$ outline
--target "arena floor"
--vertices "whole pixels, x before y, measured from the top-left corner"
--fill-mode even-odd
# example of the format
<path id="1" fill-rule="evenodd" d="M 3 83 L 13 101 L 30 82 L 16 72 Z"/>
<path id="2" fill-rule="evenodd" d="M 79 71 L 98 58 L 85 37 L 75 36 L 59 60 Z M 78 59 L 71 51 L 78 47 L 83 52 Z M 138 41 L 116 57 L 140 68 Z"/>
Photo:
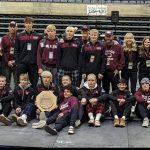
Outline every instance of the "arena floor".
<path id="1" fill-rule="evenodd" d="M 113 127 L 113 123 L 112 120 L 106 120 L 102 123 L 101 127 L 96 128 L 94 127 L 90 127 L 85 123 L 75 130 L 75 134 L 73 135 L 68 135 L 67 133 L 68 127 L 64 128 L 57 136 L 53 136 L 48 133 L 43 129 L 32 129 L 31 124 L 36 121 L 34 120 L 27 125 L 29 126 L 23 127 L 18 127 L 15 123 L 10 126 L 5 126 L 2 124 L 0 124 L 0 147 L 3 146 L 11 147 L 13 146 L 22 148 L 24 147 L 51 148 L 146 148 L 150 147 L 150 127 L 148 128 L 144 128 L 141 126 L 143 122 L 139 121 L 132 121 L 128 122 L 127 126 L 124 128 Z"/>

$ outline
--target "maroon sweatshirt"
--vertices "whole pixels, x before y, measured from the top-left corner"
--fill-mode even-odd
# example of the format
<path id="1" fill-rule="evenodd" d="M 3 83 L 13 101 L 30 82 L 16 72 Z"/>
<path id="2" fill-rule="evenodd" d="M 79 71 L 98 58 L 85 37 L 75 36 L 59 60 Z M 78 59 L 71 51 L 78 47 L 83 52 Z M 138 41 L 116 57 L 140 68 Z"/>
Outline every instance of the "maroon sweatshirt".
<path id="1" fill-rule="evenodd" d="M 37 54 L 37 60 L 38 68 L 40 69 L 42 68 L 42 64 L 47 66 L 48 67 L 56 67 L 57 56 L 58 40 L 57 38 L 53 40 L 51 40 L 46 37 L 46 39 L 44 38 L 39 42 Z"/>
<path id="2" fill-rule="evenodd" d="M 72 96 L 68 98 L 64 98 L 63 102 L 61 103 L 59 107 L 60 111 L 64 114 L 70 113 L 72 109 L 72 108 L 77 107 L 78 107 L 78 99 L 76 97 Z"/>
<path id="3" fill-rule="evenodd" d="M 146 103 L 146 101 L 150 100 L 150 90 L 146 92 L 142 91 L 142 89 L 140 88 L 135 92 L 135 96 L 138 103 Z"/>
<path id="4" fill-rule="evenodd" d="M 114 42 L 113 45 L 105 45 L 105 54 L 107 57 L 107 59 L 106 70 L 111 71 L 115 71 L 116 69 L 118 70 L 122 70 L 125 65 L 125 60 L 123 50 L 121 46 L 119 44 L 115 45 L 114 46 Z"/>
<path id="5" fill-rule="evenodd" d="M 8 61 L 14 60 L 14 45 L 16 37 L 17 36 L 12 37 L 11 38 L 9 34 L 6 35 L 4 35 L 2 39 L 1 45 L 2 47 L 2 51 L 4 56 L 4 60 L 7 65 L 8 63 Z"/>

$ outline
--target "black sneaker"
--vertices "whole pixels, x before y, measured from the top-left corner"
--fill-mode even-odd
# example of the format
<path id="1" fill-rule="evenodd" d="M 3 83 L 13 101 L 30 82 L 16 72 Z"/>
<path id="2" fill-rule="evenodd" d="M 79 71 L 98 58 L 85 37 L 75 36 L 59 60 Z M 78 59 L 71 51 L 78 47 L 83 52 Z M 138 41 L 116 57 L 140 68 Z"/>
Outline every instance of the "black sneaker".
<path id="1" fill-rule="evenodd" d="M 44 130 L 52 135 L 57 135 L 57 133 L 56 129 L 49 127 L 51 126 L 46 125 L 44 129 L 46 129 Z"/>

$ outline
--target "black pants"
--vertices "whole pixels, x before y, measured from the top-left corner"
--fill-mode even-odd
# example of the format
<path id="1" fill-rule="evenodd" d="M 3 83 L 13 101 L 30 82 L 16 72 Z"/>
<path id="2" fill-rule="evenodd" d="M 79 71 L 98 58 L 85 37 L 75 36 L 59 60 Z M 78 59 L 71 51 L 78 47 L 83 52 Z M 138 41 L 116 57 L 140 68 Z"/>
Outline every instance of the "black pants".
<path id="1" fill-rule="evenodd" d="M 117 88 L 117 84 L 119 79 L 119 75 L 118 73 L 115 77 L 114 74 L 115 73 L 106 71 L 103 78 L 102 83 L 103 83 L 103 87 L 106 93 L 109 94 L 110 86 L 110 82 L 112 85 L 112 91 L 116 90 Z"/>
<path id="2" fill-rule="evenodd" d="M 2 110 L 0 110 L 0 114 L 5 114 L 3 115 L 7 117 L 10 113 L 12 109 L 11 104 L 11 102 L 1 102 L 2 106 Z"/>
<path id="3" fill-rule="evenodd" d="M 5 66 L 4 57 L 0 56 L 0 75 L 5 75 Z"/>
<path id="4" fill-rule="evenodd" d="M 11 81 L 11 77 L 13 73 L 13 79 L 16 87 L 18 85 L 17 76 L 17 71 L 16 66 L 12 67 L 13 68 L 6 66 L 5 67 L 5 74 L 7 81 L 7 85 L 10 86 Z"/>
<path id="5" fill-rule="evenodd" d="M 36 116 L 36 108 L 34 104 L 33 103 L 30 103 L 26 104 L 26 105 L 22 110 L 20 115 L 26 114 L 28 119 L 30 120 L 35 118 Z"/>
<path id="6" fill-rule="evenodd" d="M 35 89 L 37 85 L 38 79 L 38 68 L 37 64 L 30 64 L 20 63 L 22 64 L 18 64 L 17 69 L 17 76 L 19 81 L 19 75 L 23 73 L 28 73 L 30 82 L 31 82 L 33 88 Z"/>
<path id="7" fill-rule="evenodd" d="M 147 104 L 142 103 L 138 103 L 138 108 L 140 115 L 140 116 L 143 120 L 145 117 L 148 117 L 149 119 L 150 115 L 150 110 L 147 109 Z"/>
<path id="8" fill-rule="evenodd" d="M 119 118 L 123 117 L 121 116 L 129 117 L 131 111 L 131 107 L 132 107 L 134 101 L 129 101 L 125 102 L 122 106 L 119 106 L 119 102 L 115 100 L 110 100 L 109 102 L 111 106 L 111 109 L 113 116 L 118 115 Z"/>
<path id="9" fill-rule="evenodd" d="M 54 128 L 59 132 L 60 131 L 65 127 L 68 125 L 72 126 L 76 125 L 75 124 L 76 119 L 77 121 L 78 109 L 77 107 L 74 107 L 71 112 L 72 113 L 65 114 L 65 115 L 61 117 L 56 120 Z"/>
<path id="10" fill-rule="evenodd" d="M 59 113 L 59 109 L 55 109 L 50 112 L 45 112 L 47 118 L 46 123 L 47 125 L 51 124 L 55 122 Z"/>
<path id="11" fill-rule="evenodd" d="M 139 84 L 140 82 L 142 79 L 142 78 L 146 77 L 150 79 L 150 71 L 146 71 L 148 72 L 139 72 Z"/>
<path id="12" fill-rule="evenodd" d="M 82 122 L 84 122 L 88 120 L 88 115 L 86 109 L 86 105 L 81 105 L 81 103 L 79 104 L 78 113 L 78 119 Z"/>
<path id="13" fill-rule="evenodd" d="M 137 72 L 128 72 L 127 70 L 123 70 L 125 71 L 122 71 L 122 76 L 121 74 L 122 78 L 124 78 L 127 82 L 127 86 L 128 84 L 129 79 L 130 77 L 131 89 L 131 93 L 133 93 L 134 94 L 136 90 L 137 78 Z M 129 86 L 128 87 L 129 89 Z"/>

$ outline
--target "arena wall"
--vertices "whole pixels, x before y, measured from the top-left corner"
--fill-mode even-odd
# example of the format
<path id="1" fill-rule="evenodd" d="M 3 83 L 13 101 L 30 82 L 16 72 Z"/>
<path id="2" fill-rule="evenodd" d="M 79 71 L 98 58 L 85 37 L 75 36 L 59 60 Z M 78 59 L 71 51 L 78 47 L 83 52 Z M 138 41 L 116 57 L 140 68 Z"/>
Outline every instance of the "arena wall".
<path id="1" fill-rule="evenodd" d="M 28 2 L 0 2 L 0 14 L 23 14 L 48 15 L 61 15 L 80 16 L 87 16 L 87 4 L 81 4 L 63 3 L 54 3 Z M 119 15 L 122 16 L 150 16 L 150 4 L 106 4 L 107 6 L 107 15 L 109 16 L 111 15 L 111 11 L 119 11 Z"/>

